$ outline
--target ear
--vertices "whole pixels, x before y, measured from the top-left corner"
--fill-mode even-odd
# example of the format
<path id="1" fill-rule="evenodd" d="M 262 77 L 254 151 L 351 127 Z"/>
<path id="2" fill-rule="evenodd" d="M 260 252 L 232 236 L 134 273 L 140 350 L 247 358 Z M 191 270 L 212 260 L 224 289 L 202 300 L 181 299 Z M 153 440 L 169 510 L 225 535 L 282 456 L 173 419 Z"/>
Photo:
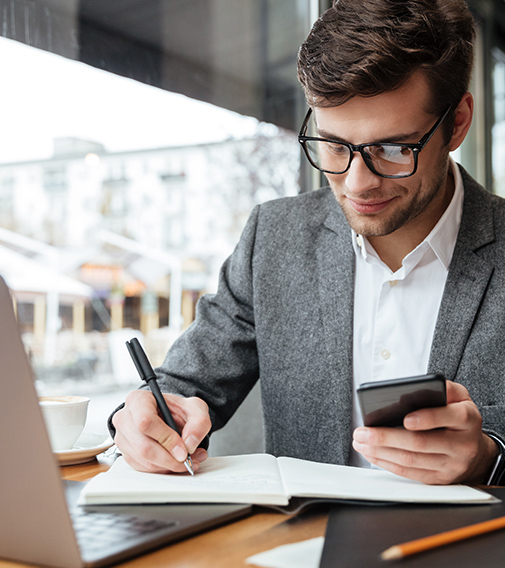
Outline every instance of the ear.
<path id="1" fill-rule="evenodd" d="M 467 134 L 472 122 L 474 102 L 471 93 L 467 92 L 463 96 L 455 111 L 455 116 L 453 133 L 449 145 L 449 151 L 454 151 L 461 145 Z"/>

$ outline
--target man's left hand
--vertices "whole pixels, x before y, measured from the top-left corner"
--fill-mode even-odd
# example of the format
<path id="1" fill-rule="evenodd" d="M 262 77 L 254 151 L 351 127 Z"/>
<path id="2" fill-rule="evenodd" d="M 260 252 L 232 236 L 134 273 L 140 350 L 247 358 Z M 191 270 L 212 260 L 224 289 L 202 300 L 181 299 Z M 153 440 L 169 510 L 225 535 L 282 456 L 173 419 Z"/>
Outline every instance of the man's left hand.
<path id="1" fill-rule="evenodd" d="M 353 447 L 371 463 L 404 477 L 430 484 L 449 484 L 453 483 L 486 484 L 494 460 L 498 454 L 498 449 L 494 441 L 482 432 L 482 418 L 477 407 L 471 399 L 466 388 L 459 384 L 447 380 L 447 406 L 417 410 L 404 417 L 404 428 L 364 427 L 357 428 L 354 432 Z"/>

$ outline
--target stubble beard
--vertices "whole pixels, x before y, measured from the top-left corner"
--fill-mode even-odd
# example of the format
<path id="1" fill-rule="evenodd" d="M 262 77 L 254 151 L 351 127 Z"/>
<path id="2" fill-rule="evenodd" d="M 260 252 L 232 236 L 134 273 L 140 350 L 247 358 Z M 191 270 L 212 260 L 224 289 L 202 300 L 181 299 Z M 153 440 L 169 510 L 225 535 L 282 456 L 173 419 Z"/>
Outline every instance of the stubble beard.
<path id="1" fill-rule="evenodd" d="M 376 237 L 388 235 L 403 227 L 427 210 L 439 194 L 440 196 L 447 179 L 448 163 L 448 157 L 444 163 L 439 163 L 433 169 L 434 175 L 428 179 L 424 178 L 413 192 L 413 198 L 403 208 L 393 211 L 388 217 L 382 213 L 366 215 L 355 211 L 341 192 L 336 189 L 330 181 L 330 187 L 346 218 L 349 225 L 356 233 L 366 237 Z M 413 190 L 408 190 L 399 183 L 392 194 L 396 197 L 400 198 Z M 370 199 L 376 196 L 376 190 L 370 190 Z M 365 193 L 359 197 L 366 199 L 369 194 Z"/>

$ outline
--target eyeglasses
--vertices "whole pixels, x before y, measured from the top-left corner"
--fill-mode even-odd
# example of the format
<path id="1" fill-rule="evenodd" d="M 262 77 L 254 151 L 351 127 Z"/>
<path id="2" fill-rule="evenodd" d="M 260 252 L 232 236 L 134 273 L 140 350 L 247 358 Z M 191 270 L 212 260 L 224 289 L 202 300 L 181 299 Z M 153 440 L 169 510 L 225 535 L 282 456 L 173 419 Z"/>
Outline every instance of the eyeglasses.
<path id="1" fill-rule="evenodd" d="M 311 165 L 322 172 L 333 174 L 343 174 L 349 169 L 355 152 L 359 152 L 368 168 L 376 175 L 386 178 L 404 178 L 414 175 L 417 169 L 419 152 L 424 148 L 448 115 L 451 108 L 451 104 L 430 130 L 421 139 L 418 144 L 398 143 L 372 143 L 355 145 L 343 142 L 310 136 L 306 135 L 309 128 L 309 123 L 312 113 L 312 109 L 308 109 L 299 134 L 298 139 Z"/>

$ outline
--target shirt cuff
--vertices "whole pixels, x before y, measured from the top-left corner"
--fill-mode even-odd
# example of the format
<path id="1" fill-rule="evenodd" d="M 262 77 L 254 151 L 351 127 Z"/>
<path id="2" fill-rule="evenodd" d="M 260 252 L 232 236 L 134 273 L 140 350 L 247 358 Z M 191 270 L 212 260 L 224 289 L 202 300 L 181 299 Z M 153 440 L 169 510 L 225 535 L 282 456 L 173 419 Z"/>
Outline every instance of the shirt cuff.
<path id="1" fill-rule="evenodd" d="M 505 481 L 505 444 L 503 440 L 494 434 L 490 433 L 485 433 L 495 442 L 499 449 L 499 454 L 495 461 L 489 478 L 486 485 L 502 485 Z"/>

